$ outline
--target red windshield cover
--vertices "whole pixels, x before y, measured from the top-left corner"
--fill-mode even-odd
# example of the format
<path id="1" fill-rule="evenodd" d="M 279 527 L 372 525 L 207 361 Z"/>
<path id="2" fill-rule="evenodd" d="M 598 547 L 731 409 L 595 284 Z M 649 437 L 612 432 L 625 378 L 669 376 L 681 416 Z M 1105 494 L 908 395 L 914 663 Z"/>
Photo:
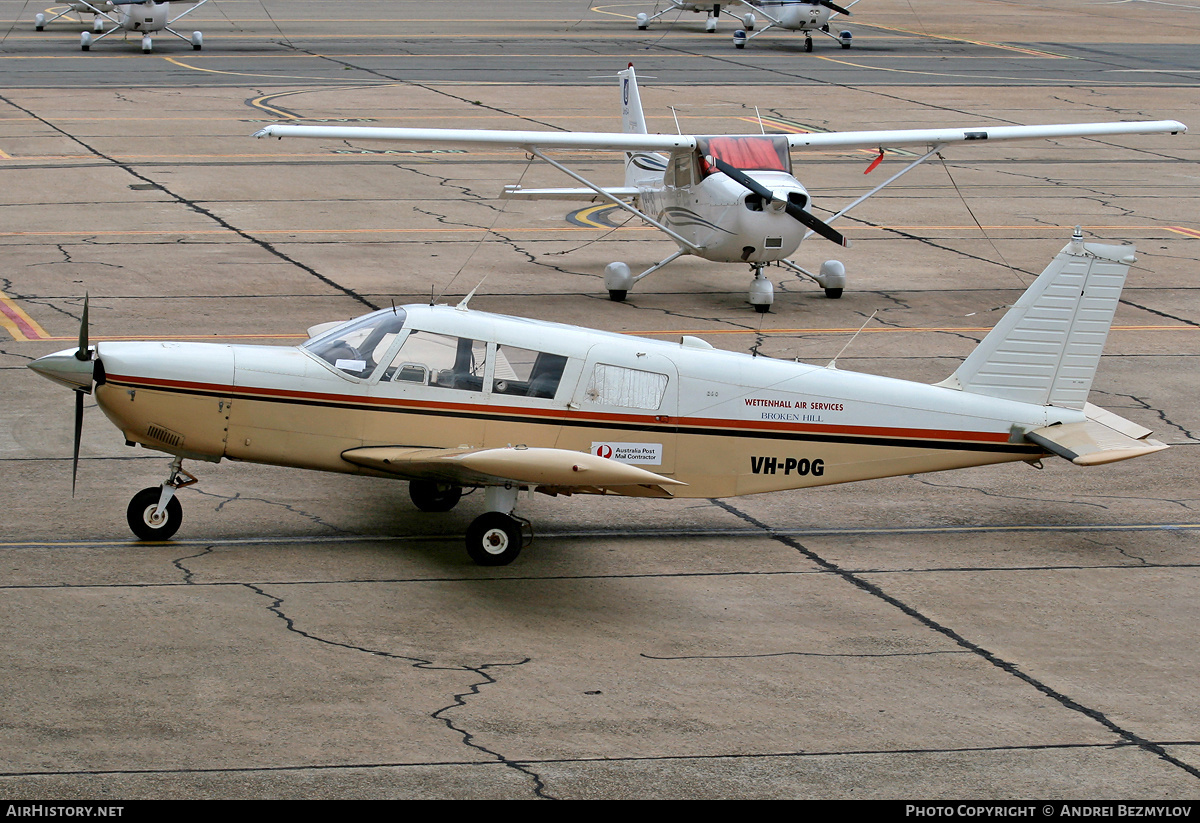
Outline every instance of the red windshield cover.
<path id="1" fill-rule="evenodd" d="M 748 136 L 721 136 L 698 138 L 698 147 L 702 158 L 712 155 L 728 163 L 737 169 L 746 171 L 765 170 L 790 172 L 789 155 L 786 137 L 780 136 L 746 135 Z M 702 160 L 702 169 L 705 176 L 715 171 L 706 161 Z"/>

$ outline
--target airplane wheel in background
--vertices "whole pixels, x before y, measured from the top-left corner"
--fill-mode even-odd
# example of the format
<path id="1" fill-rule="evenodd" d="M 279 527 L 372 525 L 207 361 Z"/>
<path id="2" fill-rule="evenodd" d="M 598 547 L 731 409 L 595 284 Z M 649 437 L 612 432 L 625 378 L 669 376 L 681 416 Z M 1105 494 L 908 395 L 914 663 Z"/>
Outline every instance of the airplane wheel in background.
<path id="1" fill-rule="evenodd" d="M 462 486 L 431 481 L 414 480 L 409 482 L 409 493 L 411 501 L 423 512 L 443 512 L 450 511 L 459 501 L 462 495 Z"/>
<path id="2" fill-rule="evenodd" d="M 843 292 L 843 288 L 825 288 L 824 291 L 827 298 L 834 299 L 838 299 L 842 297 Z"/>
<path id="3" fill-rule="evenodd" d="M 813 48 L 813 41 L 811 37 L 805 37 L 805 52 L 812 52 Z"/>
<path id="4" fill-rule="evenodd" d="M 143 53 L 146 54 L 152 53 L 152 39 L 148 34 L 142 38 L 141 47 Z"/>
<path id="5" fill-rule="evenodd" d="M 771 305 L 769 304 L 754 304 L 754 308 L 757 313 L 767 313 L 770 311 Z"/>
<path id="6" fill-rule="evenodd" d="M 609 290 L 609 299 L 614 302 L 623 302 L 627 296 L 627 290 Z"/>
<path id="7" fill-rule="evenodd" d="M 521 552 L 523 536 L 520 522 L 508 515 L 501 512 L 488 512 L 473 520 L 466 533 L 466 545 L 468 553 L 475 563 L 482 566 L 496 566 L 509 565 Z"/>
<path id="8" fill-rule="evenodd" d="M 161 487 L 150 487 L 139 492 L 132 498 L 127 510 L 127 521 L 132 531 L 142 541 L 157 541 L 168 540 L 175 534 L 182 522 L 182 508 L 177 498 L 173 496 L 166 506 L 165 515 L 158 515 L 158 504 L 161 494 Z"/>

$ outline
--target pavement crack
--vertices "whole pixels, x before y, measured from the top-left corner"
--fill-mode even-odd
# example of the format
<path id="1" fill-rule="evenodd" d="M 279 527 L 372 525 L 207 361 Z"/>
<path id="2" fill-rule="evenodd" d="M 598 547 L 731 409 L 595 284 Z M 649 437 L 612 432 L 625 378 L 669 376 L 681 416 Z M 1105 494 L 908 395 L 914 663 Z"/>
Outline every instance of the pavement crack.
<path id="1" fill-rule="evenodd" d="M 180 557 L 172 561 L 173 565 L 183 573 L 183 582 L 190 585 L 194 583 L 194 574 L 188 567 L 184 565 L 184 561 L 204 556 L 213 553 L 216 547 L 212 545 L 207 545 L 202 550 L 193 554 Z"/>
<path id="2" fill-rule="evenodd" d="M 781 533 L 751 515 L 720 499 L 713 499 L 714 503 L 737 518 L 756 527 L 776 541 L 796 551 L 823 570 L 836 576 L 867 594 L 899 610 L 914 620 L 946 638 L 961 648 L 971 652 L 998 669 L 1022 681 L 1068 710 L 1081 714 L 1107 729 L 1120 739 L 1119 744 L 1131 744 L 1196 778 L 1200 778 L 1200 769 L 1174 756 L 1161 744 L 1145 738 L 1122 726 L 1097 709 L 1086 706 L 1021 670 L 1018 665 L 971 641 L 948 626 L 942 624 L 897 597 L 888 593 L 880 586 L 824 558 L 789 535 Z"/>
<path id="3" fill-rule="evenodd" d="M 282 508 L 289 512 L 296 514 L 311 521 L 316 524 L 342 534 L 353 534 L 353 532 L 328 522 L 318 515 L 303 510 L 293 505 L 270 500 L 260 497 L 243 496 L 240 492 L 230 496 L 194 488 L 194 492 L 203 496 L 215 498 L 222 501 L 214 508 L 214 512 L 220 512 L 227 504 L 235 502 L 255 502 Z"/>

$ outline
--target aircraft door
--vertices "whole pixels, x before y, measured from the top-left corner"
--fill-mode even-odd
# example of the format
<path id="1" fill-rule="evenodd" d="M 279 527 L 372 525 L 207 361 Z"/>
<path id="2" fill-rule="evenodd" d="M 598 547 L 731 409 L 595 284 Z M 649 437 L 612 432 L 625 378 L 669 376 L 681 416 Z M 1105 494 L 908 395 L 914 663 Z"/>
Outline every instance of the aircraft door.
<path id="1" fill-rule="evenodd" d="M 678 378 L 675 363 L 660 355 L 628 352 L 613 356 L 608 353 L 612 346 L 601 344 L 592 347 L 579 379 L 571 405 L 583 425 L 563 427 L 559 447 L 580 450 L 668 475 L 674 472 L 678 407 Z"/>

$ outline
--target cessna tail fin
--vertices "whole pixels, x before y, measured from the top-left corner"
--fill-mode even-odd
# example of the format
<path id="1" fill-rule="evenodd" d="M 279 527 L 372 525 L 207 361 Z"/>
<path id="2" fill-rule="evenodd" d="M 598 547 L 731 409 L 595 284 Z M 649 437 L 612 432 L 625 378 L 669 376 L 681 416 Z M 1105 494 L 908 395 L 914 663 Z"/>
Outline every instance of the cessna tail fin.
<path id="1" fill-rule="evenodd" d="M 639 93 L 634 69 L 631 62 L 626 70 L 620 71 L 617 75 L 620 80 L 622 112 L 622 129 L 624 134 L 648 134 L 647 128 Z M 661 181 L 666 167 L 666 159 L 661 155 L 644 152 L 625 152 L 625 188 L 636 191 L 638 185 Z"/>
<path id="2" fill-rule="evenodd" d="M 1024 402 L 1080 410 L 1084 408 L 1130 265 L 1135 261 L 1133 247 L 1084 243 L 1079 228 L 1069 242 L 948 380 L 938 384 L 972 393 Z"/>

